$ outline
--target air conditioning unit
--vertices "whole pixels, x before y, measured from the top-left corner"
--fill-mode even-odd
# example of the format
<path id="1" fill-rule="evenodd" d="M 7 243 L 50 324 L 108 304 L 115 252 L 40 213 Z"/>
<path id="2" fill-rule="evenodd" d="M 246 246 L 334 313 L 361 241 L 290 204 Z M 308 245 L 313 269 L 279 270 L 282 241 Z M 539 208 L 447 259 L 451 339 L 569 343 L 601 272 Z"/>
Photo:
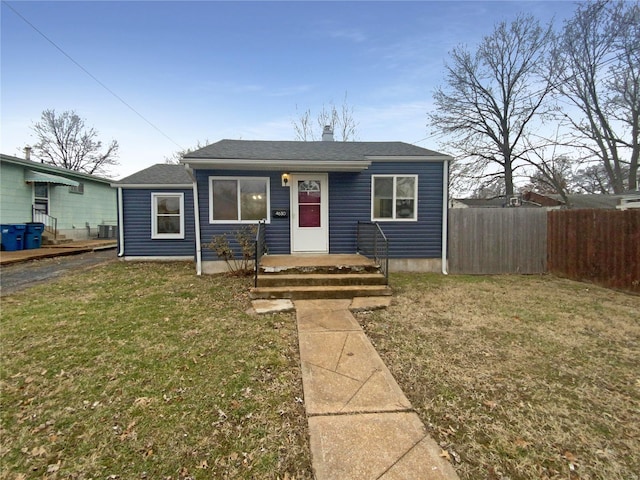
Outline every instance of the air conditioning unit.
<path id="1" fill-rule="evenodd" d="M 520 196 L 510 196 L 508 202 L 509 207 L 519 207 L 522 205 L 522 201 Z"/>

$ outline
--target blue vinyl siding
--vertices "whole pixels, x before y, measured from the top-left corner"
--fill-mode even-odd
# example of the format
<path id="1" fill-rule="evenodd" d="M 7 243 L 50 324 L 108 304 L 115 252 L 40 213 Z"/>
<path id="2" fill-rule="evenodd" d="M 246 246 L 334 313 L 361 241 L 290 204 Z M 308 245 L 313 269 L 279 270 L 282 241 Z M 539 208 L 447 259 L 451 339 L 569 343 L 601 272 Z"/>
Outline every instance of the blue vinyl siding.
<path id="1" fill-rule="evenodd" d="M 391 163 L 374 162 L 366 171 L 358 173 L 333 173 L 329 174 L 330 242 L 330 253 L 354 253 L 356 249 L 356 233 L 358 221 L 371 222 L 371 175 L 398 175 L 407 174 L 418 175 L 418 221 L 390 221 L 378 222 L 390 242 L 390 258 L 437 258 L 441 257 L 442 239 L 442 226 L 443 164 L 439 162 L 429 163 L 408 162 L 404 163 L 395 162 Z"/>
<path id="2" fill-rule="evenodd" d="M 387 221 L 379 223 L 390 242 L 390 258 L 437 258 L 441 257 L 442 199 L 442 163 L 394 162 L 375 162 L 364 172 L 352 173 L 329 173 L 329 243 L 330 253 L 355 253 L 357 221 L 371 222 L 371 176 L 381 174 L 398 175 L 407 174 L 418 175 L 418 221 Z M 281 172 L 217 170 L 197 171 L 201 226 L 202 256 L 203 261 L 218 260 L 217 254 L 205 246 L 217 235 L 225 234 L 238 254 L 240 249 L 232 235 L 244 225 L 240 224 L 209 224 L 209 176 L 242 177 L 270 177 L 270 209 L 290 209 L 290 187 L 281 187 Z M 266 238 L 269 254 L 290 254 L 290 219 L 272 218 L 266 229 Z"/>
<path id="3" fill-rule="evenodd" d="M 289 187 L 281 187 L 281 172 L 249 171 L 219 170 L 202 170 L 196 172 L 200 213 L 202 256 L 202 261 L 214 261 L 219 259 L 214 251 L 207 247 L 212 241 L 215 236 L 225 234 L 236 254 L 240 255 L 240 249 L 234 237 L 235 232 L 247 225 L 234 223 L 228 224 L 209 224 L 209 176 L 232 177 L 270 177 L 270 211 L 277 209 L 289 209 Z M 269 253 L 274 254 L 290 254 L 290 236 L 289 219 L 277 219 L 271 218 L 271 222 L 267 225 L 266 234 L 266 240 Z"/>
<path id="4" fill-rule="evenodd" d="M 146 189 L 129 189 L 123 188 L 123 222 L 125 235 L 124 242 L 124 256 L 191 256 L 195 256 L 195 229 L 193 199 L 193 193 L 191 189 L 164 189 L 160 188 Z M 184 193 L 185 239 L 151 239 L 151 232 L 152 225 L 151 218 L 151 193 L 173 193 L 179 192 Z"/>

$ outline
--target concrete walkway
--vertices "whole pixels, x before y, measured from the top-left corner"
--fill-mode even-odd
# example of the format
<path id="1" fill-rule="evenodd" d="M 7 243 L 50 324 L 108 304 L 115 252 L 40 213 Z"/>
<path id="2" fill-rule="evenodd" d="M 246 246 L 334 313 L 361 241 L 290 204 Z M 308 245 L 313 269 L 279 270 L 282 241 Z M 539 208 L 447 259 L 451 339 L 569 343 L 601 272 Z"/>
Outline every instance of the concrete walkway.
<path id="1" fill-rule="evenodd" d="M 303 300 L 295 301 L 306 412 L 308 417 L 313 468 L 317 480 L 419 479 L 424 480 L 458 480 L 457 475 L 451 465 L 440 456 L 441 450 L 427 432 L 402 391 L 349 310 L 351 299 L 343 300 Z"/>

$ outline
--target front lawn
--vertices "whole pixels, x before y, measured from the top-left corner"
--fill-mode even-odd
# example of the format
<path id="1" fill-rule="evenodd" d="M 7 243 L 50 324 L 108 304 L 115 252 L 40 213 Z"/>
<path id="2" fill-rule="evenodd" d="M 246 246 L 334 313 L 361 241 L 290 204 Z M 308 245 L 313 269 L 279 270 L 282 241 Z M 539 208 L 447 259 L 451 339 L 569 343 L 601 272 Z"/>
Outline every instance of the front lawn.
<path id="1" fill-rule="evenodd" d="M 395 289 L 393 306 L 386 311 L 357 316 L 380 354 L 447 457 L 452 461 L 462 479 L 568 479 L 635 480 L 640 476 L 640 297 L 549 276 L 473 276 L 403 275 L 390 278 Z"/>
<path id="2" fill-rule="evenodd" d="M 1 316 L 0 479 L 194 479 L 227 478 L 312 479 L 294 316 L 290 314 L 256 316 L 248 314 L 250 280 L 217 276 L 196 277 L 191 264 L 112 263 L 2 298 Z M 463 480 L 569 479 L 638 480 L 640 459 L 640 297 L 549 276 L 456 276 L 393 274 L 394 302 L 388 310 L 356 315 L 425 424 Z"/>
<path id="3" fill-rule="evenodd" d="M 250 280 L 217 276 L 196 277 L 191 263 L 145 264 L 117 262 L 2 298 L 0 478 L 13 480 L 37 478 L 106 479 L 312 478 L 300 374 L 294 315 L 254 316 L 247 314 Z"/>

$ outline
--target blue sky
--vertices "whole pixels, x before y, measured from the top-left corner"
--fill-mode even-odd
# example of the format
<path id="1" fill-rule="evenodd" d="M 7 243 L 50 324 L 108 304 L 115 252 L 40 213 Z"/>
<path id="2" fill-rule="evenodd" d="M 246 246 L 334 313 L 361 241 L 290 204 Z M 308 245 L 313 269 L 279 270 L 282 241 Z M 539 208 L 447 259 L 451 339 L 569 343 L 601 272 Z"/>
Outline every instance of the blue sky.
<path id="1" fill-rule="evenodd" d="M 120 145 L 119 166 L 111 169 L 112 178 L 120 178 L 164 160 L 177 150 L 207 140 L 212 143 L 221 139 L 294 140 L 293 120 L 306 108 L 318 113 L 324 103 L 342 104 L 345 93 L 358 123 L 358 141 L 403 141 L 446 152 L 426 125 L 434 88 L 443 82 L 444 63 L 453 46 L 462 43 L 473 49 L 498 21 L 513 19 L 518 13 L 531 13 L 546 23 L 555 17 L 557 27 L 572 14 L 576 4 L 567 1 L 543 2 L 426 1 L 404 2 L 57 2 L 3 1 L 1 9 L 1 153 L 22 156 L 22 147 L 35 142 L 30 128 L 45 109 L 74 110 L 99 132 L 104 143 L 116 138 Z M 145 118 L 143 119 L 99 84 L 38 33 L 34 27 L 48 37 L 51 41 Z M 13 12 L 8 5 L 19 12 L 33 27 Z"/>

